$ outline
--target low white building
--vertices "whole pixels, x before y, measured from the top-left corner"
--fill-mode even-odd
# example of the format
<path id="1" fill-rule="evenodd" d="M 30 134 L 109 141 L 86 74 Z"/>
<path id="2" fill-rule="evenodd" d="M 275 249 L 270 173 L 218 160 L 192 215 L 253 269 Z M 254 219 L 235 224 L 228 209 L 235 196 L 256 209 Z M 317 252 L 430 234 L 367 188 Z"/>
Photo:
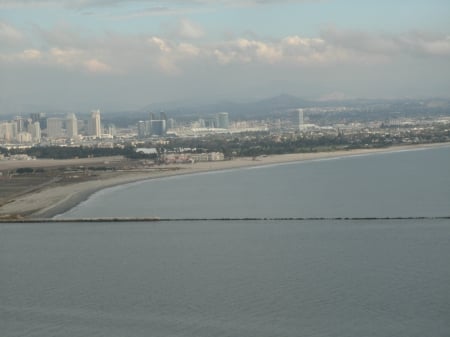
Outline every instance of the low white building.
<path id="1" fill-rule="evenodd" d="M 191 154 L 189 155 L 190 159 L 191 159 L 197 162 L 219 161 L 225 160 L 224 159 L 224 154 L 220 152 L 212 152 L 210 153 Z"/>

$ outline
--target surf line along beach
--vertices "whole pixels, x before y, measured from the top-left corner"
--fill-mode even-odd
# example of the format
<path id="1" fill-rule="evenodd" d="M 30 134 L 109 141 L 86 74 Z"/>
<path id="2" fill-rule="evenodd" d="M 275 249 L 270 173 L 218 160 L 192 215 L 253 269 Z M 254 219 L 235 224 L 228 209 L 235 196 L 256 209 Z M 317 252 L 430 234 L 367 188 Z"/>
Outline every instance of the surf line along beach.
<path id="1" fill-rule="evenodd" d="M 57 183 L 45 185 L 40 189 L 34 190 L 6 203 L 0 207 L 0 219 L 27 218 L 50 218 L 67 211 L 88 198 L 94 193 L 102 189 L 143 180 L 153 179 L 177 175 L 234 169 L 267 165 L 273 165 L 294 162 L 327 159 L 361 155 L 423 149 L 433 147 L 450 146 L 450 144 L 439 144 L 399 146 L 377 149 L 359 149 L 343 151 L 272 155 L 253 158 L 244 157 L 231 160 L 208 162 L 200 162 L 192 164 L 174 164 L 161 166 L 159 170 L 152 170 L 148 172 L 133 172 L 124 171 L 112 176 L 99 174 L 97 178 L 93 180 L 62 185 Z"/>

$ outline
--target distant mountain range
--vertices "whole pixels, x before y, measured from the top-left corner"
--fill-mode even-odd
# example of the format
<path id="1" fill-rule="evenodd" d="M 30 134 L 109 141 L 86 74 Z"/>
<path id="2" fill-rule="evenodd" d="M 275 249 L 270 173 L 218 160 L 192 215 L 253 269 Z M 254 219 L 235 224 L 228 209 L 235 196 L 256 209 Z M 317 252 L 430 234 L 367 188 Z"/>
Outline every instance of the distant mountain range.
<path id="1" fill-rule="evenodd" d="M 450 108 L 450 100 L 438 98 L 421 99 L 398 99 L 394 100 L 380 99 L 335 99 L 307 100 L 291 95 L 284 94 L 252 102 L 239 103 L 231 101 L 222 101 L 211 104 L 199 104 L 183 102 L 179 102 L 152 104 L 145 107 L 140 111 L 151 112 L 158 112 L 162 110 L 166 111 L 168 115 L 179 118 L 206 117 L 223 111 L 229 113 L 232 118 L 246 117 L 246 119 L 259 118 L 266 116 L 286 113 L 287 111 L 299 108 L 322 107 L 335 107 L 342 106 L 366 109 L 397 109 L 402 110 L 408 106 L 421 106 L 427 108 L 434 108 L 438 107 L 445 108 Z"/>
<path id="2" fill-rule="evenodd" d="M 309 100 L 290 95 L 284 94 L 264 99 L 247 102 L 235 102 L 225 100 L 208 104 L 190 101 L 176 101 L 150 104 L 140 109 L 130 110 L 102 111 L 102 120 L 105 124 L 113 123 L 119 126 L 133 125 L 140 120 L 147 120 L 149 111 L 157 114 L 161 111 L 165 111 L 168 117 L 183 120 L 202 118 L 213 118 L 217 112 L 228 112 L 231 119 L 236 120 L 243 119 L 247 120 L 286 115 L 290 111 L 299 108 L 322 107 L 347 107 L 354 111 L 348 116 L 354 119 L 355 115 L 373 118 L 374 113 L 380 117 L 381 112 L 385 116 L 399 113 L 404 116 L 439 115 L 450 115 L 450 99 L 435 98 L 419 99 L 344 99 L 342 95 L 333 95 L 317 100 Z M 46 112 L 49 117 L 53 114 L 63 115 L 67 112 L 62 109 L 42 109 L 38 111 Z M 89 111 L 76 114 L 79 119 L 87 118 Z M 2 115 L 5 119 L 13 118 L 19 114 Z M 24 112 L 22 116 L 27 116 L 28 112 Z"/>
<path id="3" fill-rule="evenodd" d="M 252 102 L 239 103 L 231 101 L 220 101 L 216 103 L 206 104 L 196 104 L 183 102 L 151 104 L 141 109 L 147 112 L 151 111 L 156 112 L 164 110 L 174 116 L 181 117 L 190 117 L 195 116 L 204 117 L 209 115 L 213 115 L 218 112 L 227 112 L 233 117 L 245 116 L 246 118 L 259 117 L 287 110 L 306 107 L 310 107 L 319 104 L 324 104 L 321 102 L 310 101 L 291 95 L 284 95 L 286 94 Z"/>

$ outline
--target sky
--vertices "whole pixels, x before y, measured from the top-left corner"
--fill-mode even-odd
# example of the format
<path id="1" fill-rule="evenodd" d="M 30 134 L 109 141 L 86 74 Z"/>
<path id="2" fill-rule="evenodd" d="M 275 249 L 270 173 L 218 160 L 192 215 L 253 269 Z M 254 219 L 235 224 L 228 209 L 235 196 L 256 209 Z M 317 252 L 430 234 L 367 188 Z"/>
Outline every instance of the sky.
<path id="1" fill-rule="evenodd" d="M 403 98 L 450 97 L 450 0 L 440 0 L 210 0 L 0 0 L 0 115 L 48 109 L 83 112 L 96 108 L 109 111 L 141 109 L 149 104 L 174 101 L 208 103 L 224 100 L 251 101 L 287 93 L 307 99 L 354 98 Z"/>

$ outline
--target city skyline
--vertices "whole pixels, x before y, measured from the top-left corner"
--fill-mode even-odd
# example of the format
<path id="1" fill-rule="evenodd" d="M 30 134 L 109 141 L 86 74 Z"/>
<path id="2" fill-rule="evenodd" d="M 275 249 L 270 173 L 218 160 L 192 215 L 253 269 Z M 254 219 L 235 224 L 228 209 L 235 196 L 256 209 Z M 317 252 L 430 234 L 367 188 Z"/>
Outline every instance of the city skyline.
<path id="1" fill-rule="evenodd" d="M 444 0 L 362 3 L 354 0 L 336 1 L 293 0 L 287 1 L 207 1 L 169 1 L 81 0 L 65 1 L 43 0 L 2 0 L 0 6 L 0 114 L 16 113 L 42 107 L 78 111 L 98 106 L 103 110 L 137 109 L 156 102 L 179 100 L 210 102 L 222 100 L 255 100 L 280 94 L 289 94 L 309 99 L 359 98 L 449 97 L 450 80 L 447 75 L 450 64 L 450 5 Z"/>

